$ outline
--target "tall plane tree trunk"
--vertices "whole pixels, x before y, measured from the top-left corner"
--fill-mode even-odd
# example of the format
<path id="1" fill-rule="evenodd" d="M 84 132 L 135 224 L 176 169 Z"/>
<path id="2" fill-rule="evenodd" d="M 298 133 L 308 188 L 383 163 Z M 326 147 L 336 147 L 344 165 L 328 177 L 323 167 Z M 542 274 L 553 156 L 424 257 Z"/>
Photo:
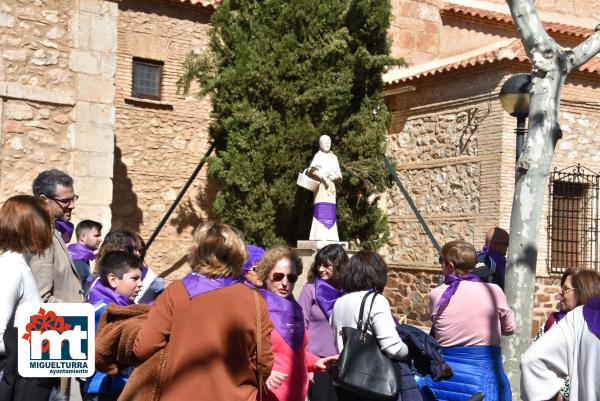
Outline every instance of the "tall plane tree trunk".
<path id="1" fill-rule="evenodd" d="M 505 338 L 503 349 L 507 371 L 513 391 L 513 399 L 520 399 L 520 381 L 519 360 L 532 341 L 531 326 L 535 283 L 539 228 L 547 177 L 549 173 L 556 143 L 561 136 L 559 124 L 559 106 L 562 87 L 568 74 L 586 62 L 600 50 L 600 33 L 597 26 L 595 33 L 574 49 L 562 49 L 545 31 L 539 18 L 533 0 L 507 0 L 515 24 L 528 56 L 532 63 L 532 89 L 529 114 L 528 130 L 523 151 L 516 165 L 516 181 L 510 223 L 510 240 L 507 261 L 506 295 L 517 320 L 518 330 L 513 336 Z"/>

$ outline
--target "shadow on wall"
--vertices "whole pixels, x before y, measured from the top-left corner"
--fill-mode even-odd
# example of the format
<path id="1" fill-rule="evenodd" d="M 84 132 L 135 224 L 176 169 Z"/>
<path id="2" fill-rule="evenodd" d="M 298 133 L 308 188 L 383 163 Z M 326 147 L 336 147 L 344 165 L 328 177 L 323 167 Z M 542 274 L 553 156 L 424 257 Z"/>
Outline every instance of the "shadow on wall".
<path id="1" fill-rule="evenodd" d="M 143 213 L 138 204 L 138 199 L 133 189 L 133 185 L 131 180 L 128 176 L 127 167 L 122 160 L 122 150 L 117 146 L 115 146 L 113 172 L 113 199 L 110 207 L 112 214 L 111 229 L 127 229 L 136 232 L 140 232 L 141 225 L 143 224 Z"/>
<path id="2" fill-rule="evenodd" d="M 200 186 L 196 196 L 193 200 L 189 197 L 180 203 L 170 220 L 169 224 L 176 229 L 179 235 L 188 228 L 194 229 L 205 221 L 210 220 L 217 220 L 213 210 L 213 204 L 219 189 L 217 182 L 213 179 L 207 178 L 205 186 Z M 207 168 L 206 164 L 203 169 Z"/>
<path id="3" fill-rule="evenodd" d="M 176 228 L 178 234 L 182 233 L 190 227 L 192 232 L 201 224 L 208 220 L 217 220 L 212 207 L 217 193 L 220 188 L 215 180 L 207 178 L 205 186 L 199 186 L 195 199 L 189 197 L 180 203 L 171 217 L 169 223 L 171 226 Z M 159 274 L 160 277 L 165 278 L 179 269 L 188 261 L 187 248 L 186 253 L 170 266 Z M 207 168 L 206 164 L 203 169 Z"/>

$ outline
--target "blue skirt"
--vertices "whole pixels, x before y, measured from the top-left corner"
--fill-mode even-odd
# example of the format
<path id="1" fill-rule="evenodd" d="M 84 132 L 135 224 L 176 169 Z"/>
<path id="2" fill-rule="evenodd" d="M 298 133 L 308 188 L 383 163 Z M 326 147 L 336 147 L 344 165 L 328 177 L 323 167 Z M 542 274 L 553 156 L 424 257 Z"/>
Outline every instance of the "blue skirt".
<path id="1" fill-rule="evenodd" d="M 502 365 L 501 348 L 496 346 L 469 346 L 467 347 L 446 347 L 441 349 L 446 362 L 453 370 L 453 375 L 450 379 L 436 382 L 429 376 L 416 378 L 425 400 L 450 401 L 464 401 L 477 392 L 485 393 L 484 401 L 511 401 L 512 397 L 510 385 Z"/>

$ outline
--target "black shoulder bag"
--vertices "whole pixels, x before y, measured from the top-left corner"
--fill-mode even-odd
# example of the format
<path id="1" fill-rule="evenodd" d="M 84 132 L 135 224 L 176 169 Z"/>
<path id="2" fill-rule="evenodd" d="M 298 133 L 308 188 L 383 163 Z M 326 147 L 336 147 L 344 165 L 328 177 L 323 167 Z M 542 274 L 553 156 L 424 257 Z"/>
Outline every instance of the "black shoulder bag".
<path id="1" fill-rule="evenodd" d="M 337 364 L 337 370 L 334 374 L 335 383 L 353 393 L 375 400 L 397 400 L 400 388 L 400 383 L 394 362 L 382 352 L 375 336 L 367 332 L 368 327 L 373 332 L 370 321 L 371 312 L 377 292 L 368 292 L 362 299 L 357 327 L 342 327 L 342 338 L 344 345 Z M 366 298 L 373 293 L 368 315 L 363 322 L 363 315 Z"/>

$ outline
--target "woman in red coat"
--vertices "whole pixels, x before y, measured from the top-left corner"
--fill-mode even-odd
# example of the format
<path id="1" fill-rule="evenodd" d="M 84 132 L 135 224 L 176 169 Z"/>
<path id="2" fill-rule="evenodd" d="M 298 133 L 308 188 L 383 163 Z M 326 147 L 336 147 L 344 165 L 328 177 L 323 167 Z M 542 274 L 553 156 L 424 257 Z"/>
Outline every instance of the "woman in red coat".
<path id="1" fill-rule="evenodd" d="M 290 248 L 282 247 L 267 251 L 257 268 L 257 274 L 264 284 L 260 292 L 265 298 L 269 307 L 269 314 L 275 329 L 272 333 L 271 338 L 274 357 L 273 370 L 266 382 L 267 390 L 265 400 L 270 401 L 304 401 L 308 390 L 309 378 L 309 372 L 324 371 L 337 360 L 337 356 L 322 358 L 317 357 L 307 350 L 308 336 L 304 326 L 304 320 L 301 306 L 297 303 L 292 294 L 294 287 L 299 275 L 302 271 L 302 262 L 298 255 Z"/>

